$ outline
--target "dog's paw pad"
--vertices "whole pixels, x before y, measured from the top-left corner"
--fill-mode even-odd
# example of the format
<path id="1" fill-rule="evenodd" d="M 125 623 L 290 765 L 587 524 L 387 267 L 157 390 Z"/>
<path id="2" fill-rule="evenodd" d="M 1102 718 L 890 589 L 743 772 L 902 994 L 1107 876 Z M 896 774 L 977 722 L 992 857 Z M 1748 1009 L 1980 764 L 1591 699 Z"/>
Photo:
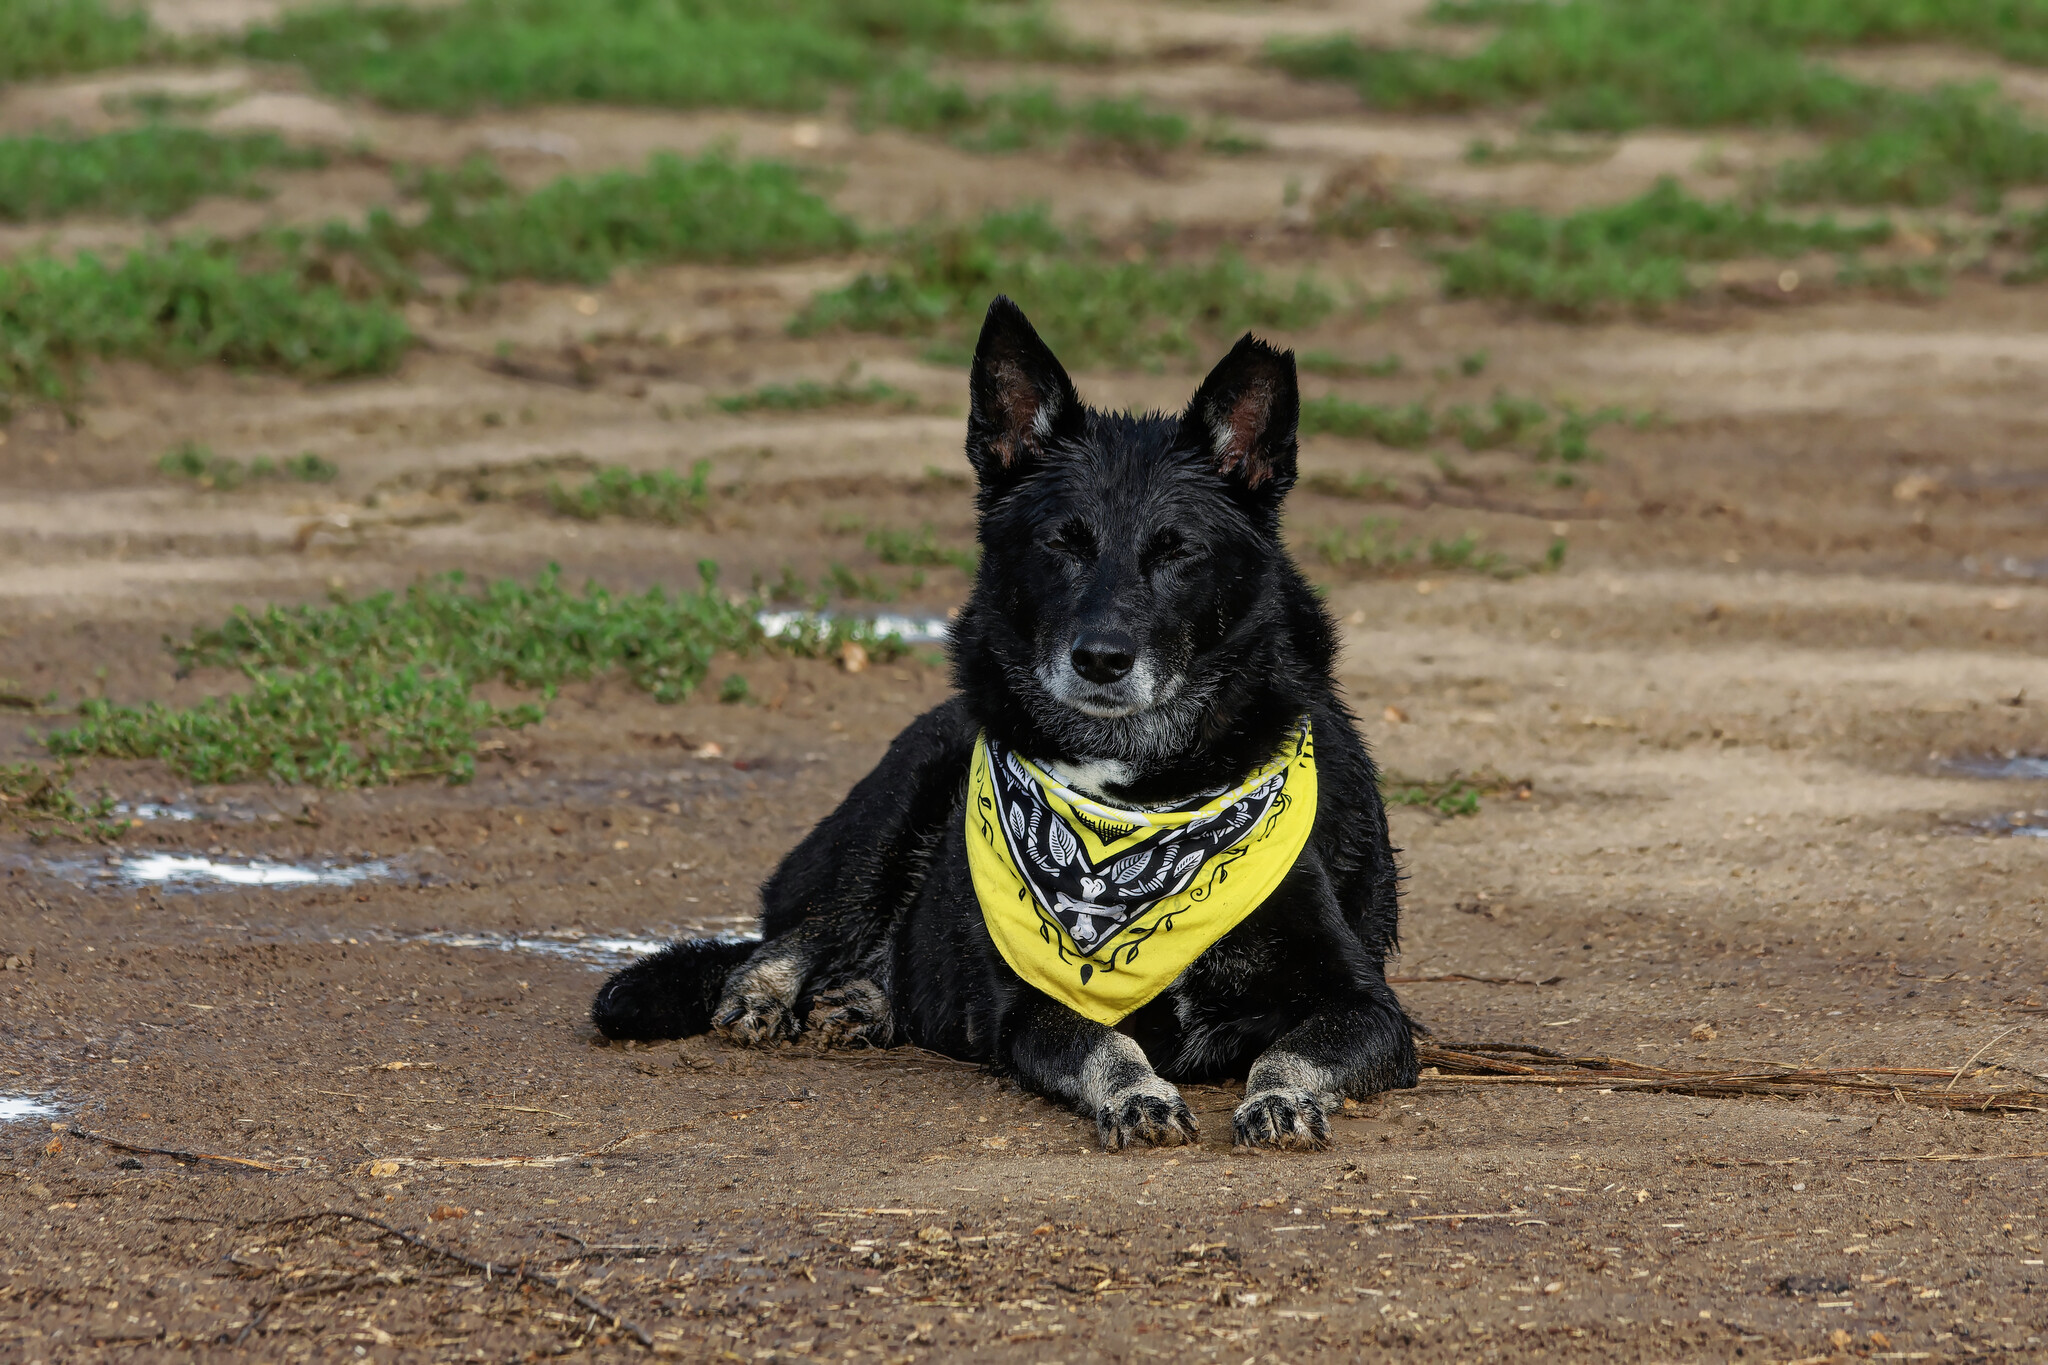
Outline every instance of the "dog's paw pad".
<path id="1" fill-rule="evenodd" d="M 819 993 L 814 999 L 806 1021 L 806 1028 L 818 1046 L 848 1048 L 887 1047 L 893 1035 L 893 1015 L 887 998 L 873 982 L 861 979 Z"/>
<path id="2" fill-rule="evenodd" d="M 727 995 L 713 1020 L 713 1029 L 730 1044 L 752 1047 L 769 1047 L 796 1035 L 798 1026 L 793 1012 L 777 998 L 763 995 Z"/>
<path id="3" fill-rule="evenodd" d="M 1136 1142 L 1165 1146 L 1192 1144 L 1199 1138 L 1195 1118 L 1176 1090 L 1165 1082 L 1156 1080 L 1111 1095 L 1097 1110 L 1098 1131 L 1103 1147 L 1114 1151 Z"/>
<path id="4" fill-rule="evenodd" d="M 1330 1143 L 1330 1128 L 1323 1104 L 1310 1092 L 1299 1090 L 1271 1090 L 1247 1096 L 1233 1114 L 1233 1143 L 1239 1146 L 1269 1146 L 1309 1150 L 1325 1149 Z"/>

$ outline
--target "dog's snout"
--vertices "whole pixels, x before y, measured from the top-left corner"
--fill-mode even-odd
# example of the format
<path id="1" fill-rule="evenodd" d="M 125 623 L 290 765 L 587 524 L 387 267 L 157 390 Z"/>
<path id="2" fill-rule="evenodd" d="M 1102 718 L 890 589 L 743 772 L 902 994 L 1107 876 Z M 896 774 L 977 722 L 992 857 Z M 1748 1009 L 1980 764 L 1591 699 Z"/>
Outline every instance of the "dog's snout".
<path id="1" fill-rule="evenodd" d="M 1117 631 L 1085 631 L 1076 638 L 1071 651 L 1071 663 L 1076 673 L 1091 683 L 1108 684 L 1120 680 L 1130 672 L 1136 661 L 1136 642 L 1127 634 Z"/>

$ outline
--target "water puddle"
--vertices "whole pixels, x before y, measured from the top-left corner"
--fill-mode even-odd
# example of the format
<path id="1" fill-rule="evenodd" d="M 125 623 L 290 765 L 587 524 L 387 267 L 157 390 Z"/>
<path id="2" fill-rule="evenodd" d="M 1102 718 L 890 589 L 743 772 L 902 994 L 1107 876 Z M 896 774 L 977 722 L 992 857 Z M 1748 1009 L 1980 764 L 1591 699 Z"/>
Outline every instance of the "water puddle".
<path id="1" fill-rule="evenodd" d="M 20 1096 L 0 1095 L 0 1123 L 15 1121 L 54 1118 L 59 1112 L 55 1107 L 31 1098 Z"/>
<path id="2" fill-rule="evenodd" d="M 1973 822 L 1966 828 L 1969 833 L 1991 837 L 2048 838 L 2048 809 L 2027 811 L 2013 811 Z"/>
<path id="3" fill-rule="evenodd" d="M 201 891 L 226 888 L 265 887 L 352 886 L 366 881 L 387 879 L 397 875 L 393 864 L 383 860 L 343 863 L 327 859 L 312 863 L 285 863 L 262 859 L 219 859 L 207 856 L 155 852 L 131 855 L 115 854 L 100 862 L 52 862 L 49 870 L 89 885 L 124 887 L 150 886 L 171 891 Z"/>
<path id="4" fill-rule="evenodd" d="M 449 947 L 527 953 L 586 963 L 595 968 L 610 969 L 661 950 L 672 940 L 604 936 L 573 930 L 524 935 L 488 931 L 446 932 L 424 935 L 411 940 Z M 728 935 L 733 941 L 756 941 L 758 936 Z"/>
<path id="5" fill-rule="evenodd" d="M 1947 765 L 1952 771 L 1971 777 L 2001 780 L 2039 781 L 2048 779 L 2048 756 L 2020 755 L 1952 759 Z"/>
<path id="6" fill-rule="evenodd" d="M 950 624 L 946 619 L 937 617 L 914 617 L 890 613 L 867 617 L 839 617 L 834 614 L 802 611 L 759 612 L 756 619 L 768 636 L 774 638 L 806 628 L 826 627 L 836 619 L 861 621 L 869 624 L 877 635 L 896 635 L 906 644 L 940 643 L 948 638 Z"/>

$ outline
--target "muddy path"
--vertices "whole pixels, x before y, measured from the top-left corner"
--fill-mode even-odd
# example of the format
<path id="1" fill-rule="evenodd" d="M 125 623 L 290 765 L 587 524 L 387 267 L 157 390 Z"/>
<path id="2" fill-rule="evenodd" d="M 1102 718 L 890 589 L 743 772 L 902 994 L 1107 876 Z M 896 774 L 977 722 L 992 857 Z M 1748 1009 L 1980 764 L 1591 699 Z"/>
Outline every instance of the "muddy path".
<path id="1" fill-rule="evenodd" d="M 1872 1096 L 1727 1097 L 1461 1084 L 1444 1077 L 1346 1109 L 1327 1153 L 1250 1156 L 1227 1145 L 1233 1086 L 1191 1086 L 1200 1147 L 1104 1154 L 1080 1119 L 931 1055 L 605 1046 L 584 1016 L 601 974 L 667 936 L 746 929 L 760 878 L 948 683 L 927 646 L 861 671 L 765 654 L 717 662 L 754 700 L 660 705 L 616 679 L 570 685 L 541 725 L 494 740 L 469 786 L 197 788 L 157 764 L 98 762 L 79 772 L 137 822 L 116 847 L 0 839 L 0 1358 L 468 1359 L 666 1355 L 701 1360 L 1305 1361 L 1396 1349 L 1417 1360 L 2041 1359 L 2048 1350 L 2048 1127 L 2039 1113 L 1948 1113 Z M 1344 627 L 1344 681 L 1374 749 L 1404 779 L 1492 774 L 1476 815 L 1395 809 L 1408 878 L 1401 994 L 1440 1042 L 1519 1042 L 1673 1066 L 2006 1067 L 2002 1082 L 2048 1073 L 2048 422 L 2041 294 L 1961 281 L 1939 302 L 1906 303 L 1815 284 L 1666 317 L 1581 328 L 1437 299 L 1411 254 L 1315 236 L 1298 204 L 1367 158 L 1424 188 L 1556 206 L 1631 195 L 1667 170 L 1704 185 L 1775 143 L 1641 136 L 1587 166 L 1467 165 L 1484 120 L 1382 118 L 1255 63 L 1270 31 L 1404 33 L 1416 6 L 1113 5 L 1073 18 L 1126 44 L 1122 61 L 1045 78 L 1150 93 L 1257 131 L 1266 150 L 1137 166 L 1050 154 L 980 157 L 850 121 L 574 109 L 427 121 L 319 99 L 275 72 L 134 73 L 10 89 L 0 126 L 96 117 L 107 79 L 211 81 L 225 126 L 271 126 L 359 151 L 257 203 L 203 201 L 172 227 L 219 232 L 361 210 L 391 193 L 386 163 L 494 151 L 523 183 L 719 142 L 836 171 L 835 203 L 876 224 L 1040 199 L 1115 236 L 1161 219 L 1276 270 L 1312 269 L 1386 301 L 1284 339 L 1361 360 L 1398 353 L 1397 375 L 1305 379 L 1306 391 L 1374 402 L 1484 403 L 1497 391 L 1630 411 L 1566 485 L 1524 454 L 1311 438 L 1289 532 Z M 959 570 L 885 565 L 864 538 L 882 527 L 970 543 L 962 374 L 885 338 L 787 336 L 790 312 L 864 263 L 851 258 L 756 269 L 650 268 L 597 289 L 507 284 L 479 310 L 420 308 L 425 347 L 390 378 L 316 387 L 250 375 L 101 366 L 78 424 L 27 409 L 0 442 L 0 680 L 23 695 L 187 702 L 234 685 L 225 673 L 180 675 L 162 643 L 243 605 L 357 594 L 444 572 L 689 587 L 707 557 L 733 586 L 844 567 L 888 582 L 888 610 L 942 618 L 967 590 Z M 709 515 L 678 527 L 555 517 L 537 491 L 575 460 L 714 472 Z M 1505 579 L 1443 566 L 1347 571 L 1316 548 L 1372 517 L 1418 543 L 1466 536 L 1523 565 L 1563 544 L 1561 568 Z M 314 449 L 341 469 L 332 485 L 206 491 L 163 478 L 156 456 L 189 438 L 233 457 Z M 730 415 L 706 401 L 762 383 L 831 378 L 851 367 L 917 395 L 917 410 Z M 1079 373 L 1097 405 L 1178 406 L 1195 374 Z M 59 717 L 0 711 L 0 761 L 32 760 Z M 132 240 L 133 224 L 73 221 L 49 230 L 71 244 Z M 245 22 L 241 6 L 161 6 L 193 25 Z"/>

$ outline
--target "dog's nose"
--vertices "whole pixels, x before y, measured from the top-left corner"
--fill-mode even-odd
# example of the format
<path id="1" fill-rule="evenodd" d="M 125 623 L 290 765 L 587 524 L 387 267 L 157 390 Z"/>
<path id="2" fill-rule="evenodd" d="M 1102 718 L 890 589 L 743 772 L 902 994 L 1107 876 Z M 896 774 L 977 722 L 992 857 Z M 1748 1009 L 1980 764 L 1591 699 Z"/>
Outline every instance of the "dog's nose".
<path id="1" fill-rule="evenodd" d="M 1077 636 L 1071 652 L 1071 663 L 1076 672 L 1087 681 L 1098 684 L 1113 683 L 1128 674 L 1135 663 L 1137 643 L 1125 633 L 1114 631 L 1089 631 Z"/>

